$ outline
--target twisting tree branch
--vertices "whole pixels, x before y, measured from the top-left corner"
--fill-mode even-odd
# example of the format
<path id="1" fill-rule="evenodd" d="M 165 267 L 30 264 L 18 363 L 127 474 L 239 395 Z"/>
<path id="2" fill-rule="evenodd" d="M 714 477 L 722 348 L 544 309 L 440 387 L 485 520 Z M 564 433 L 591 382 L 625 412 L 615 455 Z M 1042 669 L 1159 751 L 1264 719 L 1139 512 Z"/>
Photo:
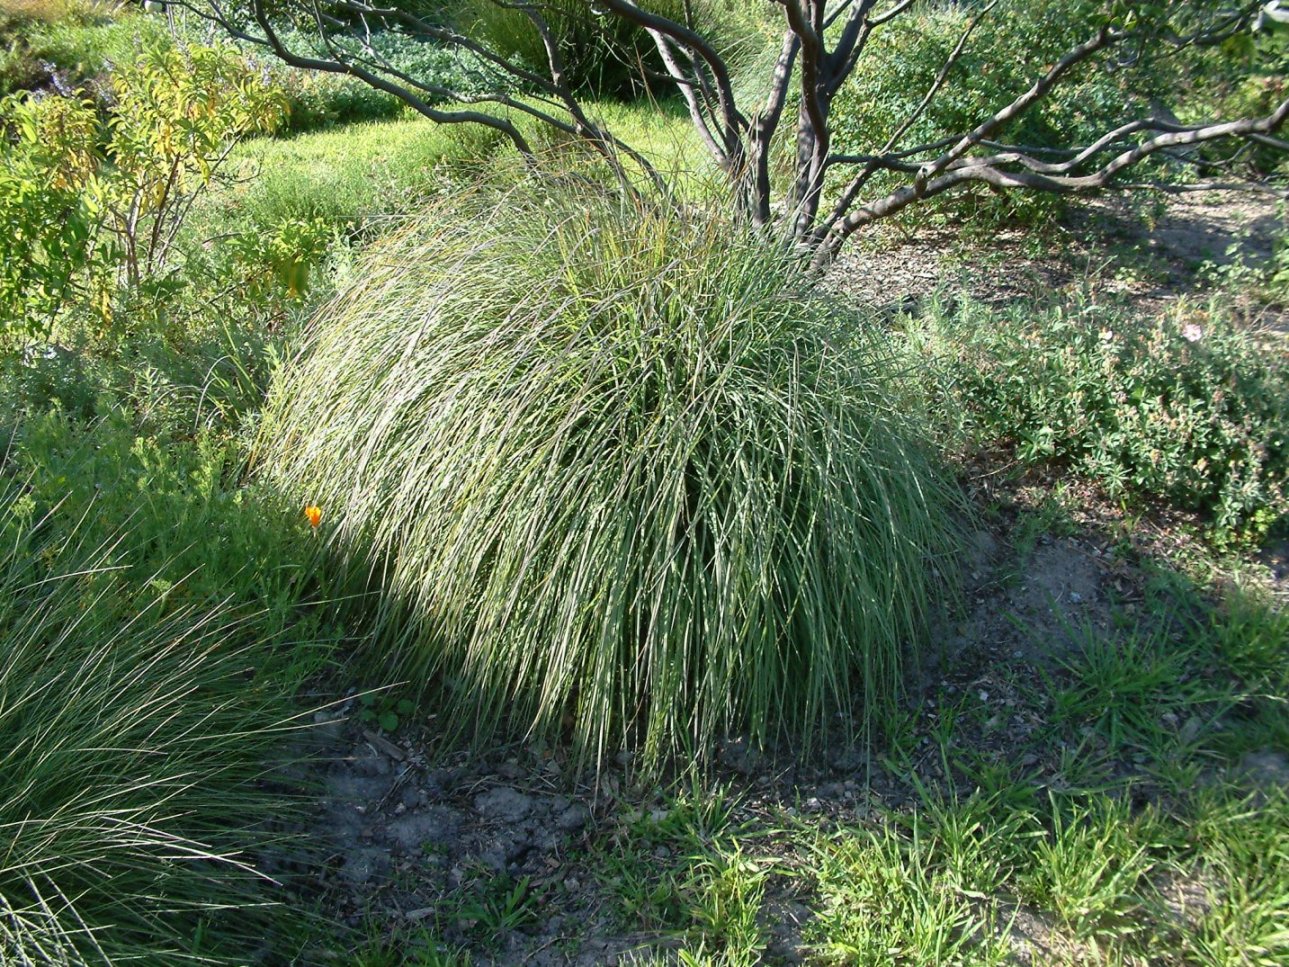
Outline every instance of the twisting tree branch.
<path id="1" fill-rule="evenodd" d="M 890 136 L 885 144 L 877 153 L 877 157 L 886 156 L 924 113 L 946 81 L 951 70 L 961 57 L 971 35 L 980 22 L 991 12 L 1000 0 L 991 0 L 967 25 L 955 46 L 921 101 Z M 867 164 L 842 191 L 828 216 L 816 231 L 816 237 L 826 237 L 833 227 L 849 210 L 859 193 L 880 166 L 875 161 Z M 837 161 L 835 157 L 829 159 L 830 163 Z"/>
<path id="2" fill-rule="evenodd" d="M 836 226 L 817 251 L 815 263 L 822 266 L 857 229 L 898 212 L 916 200 L 931 197 L 972 181 L 1001 189 L 1020 188 L 1063 194 L 1088 192 L 1107 187 L 1116 175 L 1147 157 L 1170 148 L 1195 145 L 1221 139 L 1267 137 L 1280 129 L 1289 117 L 1289 99 L 1284 100 L 1272 113 L 1262 118 L 1187 127 L 1159 121 L 1139 121 L 1123 126 L 1066 162 L 1055 164 L 1044 163 L 1014 150 L 987 157 L 965 159 L 948 166 L 947 172 L 927 181 L 922 177 L 928 166 L 919 167 L 914 182 L 853 210 Z M 1069 174 L 1079 163 L 1109 146 L 1127 132 L 1163 131 L 1119 153 L 1092 172 L 1082 175 Z M 1024 170 L 1006 170 L 1008 164 L 1017 165 Z"/>
<path id="3" fill-rule="evenodd" d="M 1121 19 L 1108 18 L 1048 67 L 1029 85 L 967 127 L 909 148 L 900 144 L 952 84 L 955 71 L 1002 0 L 975 5 L 923 95 L 873 152 L 833 151 L 833 105 L 881 30 L 920 9 L 914 0 L 830 0 L 768 0 L 781 30 L 777 56 L 752 110 L 739 103 L 733 73 L 720 45 L 705 31 L 701 1 L 682 0 L 676 17 L 665 16 L 648 0 L 598 0 L 599 15 L 641 32 L 658 52 L 647 64 L 614 54 L 645 81 L 673 86 L 706 152 L 729 181 L 739 214 L 758 227 L 776 227 L 812 254 L 812 263 L 822 268 L 854 233 L 913 204 L 976 182 L 998 189 L 1072 193 L 1097 191 L 1119 183 L 1123 174 L 1150 156 L 1199 165 L 1208 173 L 1226 171 L 1228 159 L 1195 156 L 1194 147 L 1219 141 L 1289 152 L 1289 141 L 1277 136 L 1289 108 L 1283 103 L 1265 117 L 1189 125 L 1158 117 L 1124 120 L 1082 147 L 1033 146 L 1008 142 L 1006 131 L 1088 64 L 1120 72 L 1189 48 L 1211 46 L 1275 20 L 1262 0 L 1225 0 L 1225 6 L 1178 4 L 1155 17 L 1133 11 Z M 596 119 L 568 76 L 568 43 L 548 0 L 486 0 L 525 18 L 540 42 L 545 64 L 523 63 L 405 0 L 173 0 L 298 69 L 348 75 L 392 95 L 437 123 L 475 123 L 494 129 L 531 160 L 536 153 L 515 120 L 527 118 L 589 145 L 628 191 L 641 176 L 661 191 L 668 187 L 648 158 Z M 391 28 L 470 57 L 491 90 L 414 76 L 379 53 L 374 34 Z M 306 49 L 286 40 L 268 12 L 291 3 L 306 14 L 316 36 Z M 784 160 L 784 117 L 795 111 L 787 172 L 776 177 L 776 159 Z M 875 198 L 865 196 L 880 172 L 898 179 L 896 189 L 884 180 Z M 249 19 L 233 16 L 229 3 L 249 12 Z"/>

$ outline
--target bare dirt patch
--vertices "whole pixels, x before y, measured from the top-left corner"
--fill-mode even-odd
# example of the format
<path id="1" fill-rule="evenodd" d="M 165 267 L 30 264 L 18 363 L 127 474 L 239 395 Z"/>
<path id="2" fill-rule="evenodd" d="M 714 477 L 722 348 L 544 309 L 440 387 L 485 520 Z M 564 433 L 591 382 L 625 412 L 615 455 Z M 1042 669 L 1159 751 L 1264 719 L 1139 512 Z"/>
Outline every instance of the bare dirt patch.
<path id="1" fill-rule="evenodd" d="M 558 760 L 526 746 L 445 758 L 429 753 L 434 729 L 429 725 L 390 736 L 344 721 L 358 706 L 352 701 L 323 716 L 320 725 L 331 730 L 327 753 L 315 761 L 323 794 L 310 835 L 326 857 L 317 876 L 332 917 L 357 928 L 381 923 L 391 938 L 424 923 L 428 934 L 450 945 L 471 948 L 474 963 L 603 964 L 635 945 L 631 939 L 614 935 L 600 913 L 601 899 L 581 884 L 594 882 L 579 860 L 595 823 L 594 806 L 603 813 L 611 801 L 568 781 Z"/>
<path id="2" fill-rule="evenodd" d="M 1213 285 L 1200 270 L 1205 264 L 1228 266 L 1237 261 L 1259 266 L 1271 256 L 1276 239 L 1286 231 L 1274 196 L 1236 191 L 1161 196 L 1157 212 L 1145 213 L 1125 197 L 1109 195 L 1083 201 L 1058 223 L 1038 230 L 1000 229 L 986 241 L 964 242 L 956 227 L 919 232 L 915 239 L 905 239 L 888 232 L 869 243 L 845 250 L 830 273 L 828 284 L 864 303 L 890 309 L 909 308 L 934 293 L 947 290 L 964 291 L 987 304 L 1001 306 L 1021 300 L 1047 302 L 1055 294 L 1106 294 L 1124 298 L 1147 314 L 1155 316 L 1182 297 L 1201 302 L 1212 292 Z M 1246 325 L 1289 332 L 1289 308 L 1240 297 L 1236 308 Z"/>

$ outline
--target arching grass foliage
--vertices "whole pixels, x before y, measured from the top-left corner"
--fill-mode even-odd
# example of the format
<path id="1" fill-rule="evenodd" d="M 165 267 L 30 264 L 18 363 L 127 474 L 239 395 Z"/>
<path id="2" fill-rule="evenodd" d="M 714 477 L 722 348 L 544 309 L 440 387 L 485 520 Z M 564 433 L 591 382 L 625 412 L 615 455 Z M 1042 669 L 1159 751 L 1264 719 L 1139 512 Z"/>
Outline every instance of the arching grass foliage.
<path id="1" fill-rule="evenodd" d="M 663 206 L 517 191 L 502 199 L 469 198 L 439 209 L 372 253 L 361 282 L 316 315 L 306 346 L 270 402 L 262 458 L 270 473 L 301 500 L 320 505 L 334 550 L 380 591 L 375 666 L 439 688 L 447 722 L 571 735 L 582 752 L 597 756 L 621 742 L 642 750 L 651 764 L 679 751 L 701 755 L 721 733 L 809 738 L 828 717 L 861 693 L 866 726 L 897 700 L 903 668 L 917 649 L 949 539 L 952 491 L 924 450 L 909 380 L 881 335 L 813 289 L 780 248 L 716 218 Z"/>
<path id="2" fill-rule="evenodd" d="M 97 545 L 62 506 L 41 517 L 11 483 L 0 480 L 0 964 L 26 965 L 247 963 L 247 957 L 266 946 L 265 924 L 252 913 L 271 895 L 256 868 L 257 850 L 272 841 L 268 826 L 283 802 L 258 784 L 290 718 L 282 694 L 253 683 L 251 672 L 265 663 L 245 625 L 222 607 L 168 606 L 163 597 L 142 595 L 126 580 L 120 558 L 128 534 Z"/>

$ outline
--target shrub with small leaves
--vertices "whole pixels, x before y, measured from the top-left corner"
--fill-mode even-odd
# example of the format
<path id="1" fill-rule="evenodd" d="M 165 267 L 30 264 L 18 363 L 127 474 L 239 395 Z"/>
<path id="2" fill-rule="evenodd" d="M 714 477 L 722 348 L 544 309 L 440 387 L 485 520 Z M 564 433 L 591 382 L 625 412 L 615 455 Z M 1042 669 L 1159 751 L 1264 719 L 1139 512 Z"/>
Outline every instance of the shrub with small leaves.
<path id="1" fill-rule="evenodd" d="M 1073 312 L 1058 308 L 1037 315 L 993 312 L 970 302 L 954 315 L 932 312 L 929 323 L 942 371 L 944 401 L 977 441 L 1009 441 L 1022 463 L 1062 462 L 1102 483 L 1109 495 L 1159 499 L 1175 507 L 1205 514 L 1214 537 L 1258 537 L 1289 512 L 1289 367 L 1282 342 L 1260 345 L 1255 336 L 1231 327 L 1218 314 L 1180 307 L 1170 317 L 1148 324 L 1093 305 Z"/>

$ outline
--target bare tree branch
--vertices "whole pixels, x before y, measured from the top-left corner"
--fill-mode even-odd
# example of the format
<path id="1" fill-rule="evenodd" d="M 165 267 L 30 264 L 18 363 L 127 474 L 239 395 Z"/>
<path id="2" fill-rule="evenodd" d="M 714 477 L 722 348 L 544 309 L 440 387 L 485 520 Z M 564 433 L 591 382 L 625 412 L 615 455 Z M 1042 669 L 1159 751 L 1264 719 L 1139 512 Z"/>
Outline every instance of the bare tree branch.
<path id="1" fill-rule="evenodd" d="M 1028 90 L 965 136 L 951 149 L 935 161 L 925 166 L 918 176 L 917 185 L 924 185 L 969 151 L 974 146 L 1017 117 L 1049 93 L 1059 80 L 1075 66 L 1121 39 L 1123 35 L 1107 26 L 1102 28 L 1096 36 L 1070 50 Z"/>
<path id="2" fill-rule="evenodd" d="M 327 73 L 346 74 L 357 78 L 377 89 L 397 97 L 426 117 L 439 123 L 475 123 L 497 130 L 508 138 L 520 152 L 529 157 L 533 155 L 531 146 L 518 129 L 508 119 L 473 110 L 445 111 L 433 106 L 411 90 L 391 83 L 384 78 L 360 66 L 336 60 L 326 60 L 297 54 L 286 47 L 272 27 L 264 10 L 262 0 L 252 0 L 253 15 L 264 36 L 251 34 L 235 26 L 235 22 L 222 10 L 219 0 L 205 0 L 215 16 L 208 14 L 191 0 L 176 0 L 178 5 L 217 23 L 237 39 L 270 49 L 277 58 L 290 66 Z M 544 119 L 539 112 L 527 111 Z"/>
<path id="3" fill-rule="evenodd" d="M 664 16 L 634 0 L 596 0 L 605 16 L 651 40 L 658 57 L 615 47 L 610 54 L 645 81 L 673 85 L 702 144 L 728 178 L 738 213 L 758 227 L 776 226 L 824 265 L 855 232 L 916 202 L 977 182 L 1002 191 L 1087 192 L 1127 183 L 1123 174 L 1149 157 L 1198 168 L 1211 184 L 1249 157 L 1255 147 L 1289 152 L 1289 141 L 1277 135 L 1289 108 L 1283 103 L 1267 117 L 1185 126 L 1156 107 L 1153 117 L 1106 123 L 1105 133 L 1081 146 L 1016 144 L 1005 129 L 1073 79 L 1081 65 L 1098 65 L 1107 72 L 1139 69 L 1190 48 L 1211 46 L 1272 20 L 1261 0 L 1227 0 L 1225 6 L 1174 4 L 1160 14 L 1103 23 L 1088 40 L 1069 48 L 1033 82 L 970 129 L 953 131 L 908 148 L 900 144 L 944 95 L 973 38 L 1003 0 L 987 0 L 963 16 L 956 42 L 941 62 L 922 97 L 890 132 L 881 148 L 868 153 L 833 151 L 833 103 L 884 26 L 918 9 L 915 0 L 852 0 L 767 0 L 781 9 L 782 37 L 763 99 L 748 115 L 737 102 L 731 70 L 719 44 L 704 32 L 700 4 L 685 0 L 675 17 Z M 498 131 L 531 161 L 534 151 L 515 121 L 527 117 L 584 144 L 598 155 L 629 192 L 642 175 L 662 192 L 667 185 L 649 160 L 597 119 L 570 79 L 568 36 L 546 0 L 488 0 L 500 8 L 523 14 L 540 42 L 545 65 L 523 63 L 447 22 L 422 15 L 397 0 L 174 0 L 294 67 L 351 76 L 397 98 L 438 123 L 476 123 Z M 471 81 L 459 83 L 415 76 L 381 53 L 377 33 L 389 29 L 453 50 L 470 64 Z M 312 19 L 312 40 L 302 45 L 276 28 L 268 11 L 292 2 Z M 796 110 L 789 159 L 784 154 L 783 119 L 790 107 Z M 228 16 L 230 2 L 250 9 L 252 27 Z M 1237 146 L 1234 153 L 1195 150 L 1214 141 Z M 863 198 L 880 173 L 896 181 L 883 181 L 876 198 Z M 1156 190 L 1178 190 L 1147 180 L 1132 182 Z M 780 161 L 785 169 L 782 180 L 773 176 Z M 833 170 L 851 166 L 844 179 Z"/>
<path id="4" fill-rule="evenodd" d="M 814 260 L 817 265 L 825 264 L 853 232 L 865 225 L 898 212 L 920 198 L 932 197 L 968 182 L 981 182 L 1000 189 L 1021 188 L 1064 194 L 1094 191 L 1108 186 L 1117 174 L 1155 153 L 1178 146 L 1199 144 L 1220 139 L 1274 134 L 1289 118 L 1288 98 L 1266 117 L 1182 128 L 1159 134 L 1114 157 L 1097 170 L 1085 175 L 1053 174 L 1042 172 L 1042 163 L 1027 158 L 1024 171 L 1007 171 L 997 166 L 1005 161 L 1020 161 L 1007 155 L 966 160 L 960 166 L 927 182 L 921 181 L 923 168 L 914 182 L 854 210 L 843 219 L 823 242 Z M 1133 122 L 1141 128 L 1164 122 Z"/>
<path id="5" fill-rule="evenodd" d="M 715 82 L 724 123 L 729 129 L 742 131 L 748 122 L 737 112 L 729 68 L 716 50 L 706 39 L 690 28 L 664 17 L 643 10 L 630 0 L 603 0 L 607 8 L 625 20 L 647 30 L 658 31 L 679 44 L 693 51 L 706 62 Z"/>
<path id="6" fill-rule="evenodd" d="M 872 161 L 859 172 L 843 190 L 828 216 L 815 232 L 821 237 L 825 236 L 852 206 L 859 193 L 879 167 L 875 159 L 887 155 L 924 113 L 944 84 L 950 72 L 966 48 L 967 42 L 977 26 L 993 9 L 1000 0 L 991 0 L 975 17 L 970 20 L 922 100 L 891 135 Z"/>
<path id="7" fill-rule="evenodd" d="M 781 49 L 774 68 L 770 89 L 763 107 L 753 116 L 748 136 L 748 154 L 752 160 L 751 183 L 738 186 L 744 194 L 742 204 L 750 213 L 754 224 L 759 227 L 767 226 L 771 217 L 770 205 L 772 190 L 769 167 L 774 136 L 781 121 L 791 83 L 793 69 L 800 45 L 799 39 L 791 30 L 784 32 Z"/>
<path id="8" fill-rule="evenodd" d="M 694 126 L 709 151 L 723 168 L 729 164 L 728 143 L 725 137 L 718 139 L 709 122 L 707 112 L 701 100 L 701 83 L 687 76 L 676 59 L 669 38 L 659 31 L 649 31 L 670 77 L 675 81 L 685 102 Z"/>

